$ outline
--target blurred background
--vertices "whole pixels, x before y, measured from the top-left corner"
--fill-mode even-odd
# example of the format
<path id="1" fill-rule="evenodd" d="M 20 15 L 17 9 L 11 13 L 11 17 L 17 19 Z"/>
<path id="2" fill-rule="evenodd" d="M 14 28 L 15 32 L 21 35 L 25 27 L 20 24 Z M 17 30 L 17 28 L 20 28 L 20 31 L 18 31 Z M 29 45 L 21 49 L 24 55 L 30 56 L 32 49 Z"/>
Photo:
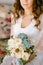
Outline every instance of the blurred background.
<path id="1" fill-rule="evenodd" d="M 0 0 L 0 3 L 11 4 L 13 4 L 15 0 Z"/>
<path id="2" fill-rule="evenodd" d="M 4 50 L 3 46 L 8 43 L 8 40 L 10 37 L 11 24 L 11 14 L 13 7 L 14 0 L 0 0 L 0 62 L 1 64 L 2 60 L 6 53 L 5 52 L 5 48 Z"/>

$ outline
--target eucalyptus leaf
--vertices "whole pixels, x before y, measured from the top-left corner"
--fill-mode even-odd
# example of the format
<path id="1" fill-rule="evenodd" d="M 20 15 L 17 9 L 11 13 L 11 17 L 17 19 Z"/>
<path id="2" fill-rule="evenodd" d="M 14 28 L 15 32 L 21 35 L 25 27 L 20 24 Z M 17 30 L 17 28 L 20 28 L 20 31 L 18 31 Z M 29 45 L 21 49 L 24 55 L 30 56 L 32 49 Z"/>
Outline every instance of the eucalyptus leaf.
<path id="1" fill-rule="evenodd" d="M 22 39 L 22 42 L 26 48 L 29 48 L 31 46 L 31 42 L 27 35 L 23 33 L 21 33 L 17 36 Z"/>
<path id="2" fill-rule="evenodd" d="M 21 33 L 17 36 L 23 40 L 24 39 L 28 39 L 28 36 L 26 34 L 22 33 Z"/>
<path id="3" fill-rule="evenodd" d="M 30 40 L 26 39 L 22 39 L 24 40 L 22 41 L 25 47 L 28 48 L 32 45 L 31 44 Z"/>

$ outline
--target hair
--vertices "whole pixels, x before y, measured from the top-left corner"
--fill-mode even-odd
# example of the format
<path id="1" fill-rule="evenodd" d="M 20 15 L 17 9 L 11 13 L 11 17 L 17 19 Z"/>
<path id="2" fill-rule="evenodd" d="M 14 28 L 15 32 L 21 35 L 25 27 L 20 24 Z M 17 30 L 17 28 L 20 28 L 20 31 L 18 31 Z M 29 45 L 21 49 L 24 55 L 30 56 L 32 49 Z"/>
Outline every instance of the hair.
<path id="1" fill-rule="evenodd" d="M 34 17 L 37 21 L 35 26 L 36 26 L 37 28 L 40 23 L 40 21 L 38 19 L 40 15 L 42 12 L 41 6 L 42 4 L 42 0 L 34 0 L 33 3 L 33 11 L 32 12 L 34 13 Z M 14 4 L 14 11 L 13 9 L 14 18 L 15 20 L 19 18 L 21 16 L 19 15 L 24 15 L 24 10 L 20 3 L 20 0 L 16 0 L 16 2 Z"/>

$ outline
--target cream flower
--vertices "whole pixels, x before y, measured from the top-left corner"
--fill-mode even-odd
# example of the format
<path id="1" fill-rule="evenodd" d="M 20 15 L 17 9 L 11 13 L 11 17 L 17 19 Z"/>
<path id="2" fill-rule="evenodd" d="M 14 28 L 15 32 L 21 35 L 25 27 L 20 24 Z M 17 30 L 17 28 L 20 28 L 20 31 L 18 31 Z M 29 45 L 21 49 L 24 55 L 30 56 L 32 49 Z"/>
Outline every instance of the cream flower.
<path id="1" fill-rule="evenodd" d="M 24 53 L 25 48 L 23 44 L 20 44 L 19 47 L 19 49 L 23 51 Z"/>
<path id="2" fill-rule="evenodd" d="M 15 38 L 15 43 L 19 44 L 23 42 L 22 41 L 20 38 Z"/>
<path id="3" fill-rule="evenodd" d="M 25 51 L 21 48 L 22 49 L 18 48 L 13 49 L 11 50 L 11 54 L 14 54 L 17 58 L 21 58 L 22 57 L 22 53 Z"/>
<path id="4" fill-rule="evenodd" d="M 9 50 L 12 50 L 12 47 L 10 46 L 9 45 L 7 49 Z"/>
<path id="5" fill-rule="evenodd" d="M 14 38 L 13 40 L 12 38 L 8 40 L 8 46 L 9 48 L 13 48 L 15 46 L 14 43 Z"/>
<path id="6" fill-rule="evenodd" d="M 16 50 L 15 48 L 15 54 L 17 58 L 21 58 L 22 57 L 23 49 L 21 49 L 17 48 Z"/>
<path id="7" fill-rule="evenodd" d="M 11 56 L 15 56 L 15 49 L 14 48 L 9 52 L 11 52 Z"/>
<path id="8" fill-rule="evenodd" d="M 22 59 L 26 61 L 28 61 L 28 60 L 30 56 L 31 55 L 26 52 L 25 51 L 22 55 Z"/>
<path id="9" fill-rule="evenodd" d="M 22 44 L 22 40 L 18 38 L 15 38 L 14 42 L 15 44 L 15 48 L 16 48 L 20 47 L 18 46 Z"/>

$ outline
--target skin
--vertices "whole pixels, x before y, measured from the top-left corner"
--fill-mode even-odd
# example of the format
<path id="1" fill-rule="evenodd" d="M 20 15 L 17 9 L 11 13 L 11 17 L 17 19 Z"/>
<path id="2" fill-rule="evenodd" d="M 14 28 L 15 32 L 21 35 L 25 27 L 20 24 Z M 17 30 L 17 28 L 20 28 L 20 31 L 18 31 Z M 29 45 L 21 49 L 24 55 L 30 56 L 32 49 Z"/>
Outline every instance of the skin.
<path id="1" fill-rule="evenodd" d="M 31 14 L 33 9 L 33 1 L 35 0 L 20 0 L 21 6 L 24 8 L 25 14 Z"/>
<path id="2" fill-rule="evenodd" d="M 27 10 L 31 8 L 33 4 L 33 0 L 20 0 L 21 6 L 25 9 L 23 10 Z"/>
<path id="3" fill-rule="evenodd" d="M 25 12 L 23 18 L 22 17 L 22 22 L 21 27 L 24 28 L 30 24 L 31 22 L 32 17 L 33 19 L 33 12 L 32 14 L 33 6 L 33 1 L 35 0 L 20 0 L 21 5 L 24 9 Z"/>

